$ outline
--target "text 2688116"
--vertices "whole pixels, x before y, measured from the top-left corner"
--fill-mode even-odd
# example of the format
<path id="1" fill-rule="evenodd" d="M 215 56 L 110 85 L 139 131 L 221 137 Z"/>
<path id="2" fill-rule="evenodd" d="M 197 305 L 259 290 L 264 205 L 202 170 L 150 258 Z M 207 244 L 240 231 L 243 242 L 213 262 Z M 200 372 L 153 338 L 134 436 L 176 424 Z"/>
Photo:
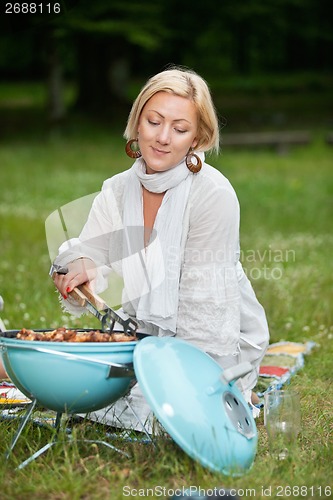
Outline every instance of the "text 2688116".
<path id="1" fill-rule="evenodd" d="M 61 14 L 61 4 L 59 3 L 47 2 L 49 3 L 31 3 L 25 2 L 21 3 L 17 2 L 5 2 L 5 14 L 13 15 L 18 14 Z"/>

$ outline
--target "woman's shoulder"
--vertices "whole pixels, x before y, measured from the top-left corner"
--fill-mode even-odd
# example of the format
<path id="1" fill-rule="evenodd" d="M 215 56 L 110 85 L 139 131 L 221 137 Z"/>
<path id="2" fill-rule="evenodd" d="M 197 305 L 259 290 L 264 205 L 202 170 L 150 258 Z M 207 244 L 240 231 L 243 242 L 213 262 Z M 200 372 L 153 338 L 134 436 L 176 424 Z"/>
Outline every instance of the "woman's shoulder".
<path id="1" fill-rule="evenodd" d="M 113 189 L 122 189 L 125 185 L 129 175 L 130 169 L 126 170 L 116 174 L 109 178 L 104 181 L 102 186 L 102 190 Z"/>
<path id="2" fill-rule="evenodd" d="M 195 191 L 205 191 L 210 190 L 210 191 L 214 188 L 218 190 L 226 190 L 236 195 L 235 191 L 231 183 L 227 177 L 220 171 L 216 168 L 205 162 L 202 169 L 196 177 L 195 175 L 195 180 L 194 185 Z"/>

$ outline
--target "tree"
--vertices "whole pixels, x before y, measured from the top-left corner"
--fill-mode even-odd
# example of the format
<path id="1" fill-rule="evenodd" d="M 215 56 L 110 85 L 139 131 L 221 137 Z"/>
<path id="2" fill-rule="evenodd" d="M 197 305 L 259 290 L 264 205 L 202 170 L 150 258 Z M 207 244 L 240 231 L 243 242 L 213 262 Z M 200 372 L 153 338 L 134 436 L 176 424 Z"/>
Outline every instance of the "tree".
<path id="1" fill-rule="evenodd" d="M 100 112 L 110 105 L 114 111 L 127 104 L 127 88 L 130 74 L 136 71 L 135 52 L 140 51 L 156 51 L 160 48 L 166 31 L 161 24 L 160 12 L 164 2 L 144 1 L 139 3 L 135 0 L 115 1 L 97 0 L 93 2 L 86 0 L 82 1 L 60 21 L 62 26 L 67 32 L 75 51 L 77 59 L 76 75 L 78 86 L 77 108 Z"/>
<path id="2" fill-rule="evenodd" d="M 68 69 L 71 77 L 76 80 L 78 91 L 76 107 L 84 111 L 101 112 L 112 105 L 112 109 L 116 110 L 126 105 L 127 89 L 129 74 L 136 71 L 135 54 L 141 51 L 155 51 L 160 48 L 166 31 L 161 22 L 160 12 L 165 2 L 146 0 L 139 3 L 134 0 L 121 1 L 115 0 L 79 0 L 59 0 L 60 14 L 47 17 L 38 11 L 35 16 L 17 14 L 14 23 L 5 24 L 1 21 L 3 27 L 1 40 L 6 48 L 11 45 L 19 53 L 22 48 L 34 44 L 38 46 L 37 57 L 31 50 L 27 53 L 37 64 L 39 76 L 47 74 L 50 116 L 53 120 L 63 117 L 63 107 L 61 95 L 64 60 L 70 52 L 73 65 Z M 4 57 L 3 64 L 8 75 L 8 58 Z M 21 38 L 21 45 L 14 43 L 17 32 Z M 13 74 L 16 68 L 13 64 Z M 33 64 L 29 64 L 30 71 Z"/>
<path id="3" fill-rule="evenodd" d="M 255 73 L 293 71 L 320 69 L 332 70 L 333 31 L 331 24 L 332 5 L 330 0 L 218 0 L 158 0 L 93 0 L 59 0 L 60 13 L 47 16 L 43 14 L 0 17 L 0 75 L 9 77 L 24 76 L 41 78 L 47 74 L 50 116 L 59 120 L 64 112 L 61 96 L 62 74 L 76 82 L 78 91 L 76 105 L 79 110 L 98 112 L 109 110 L 115 115 L 125 107 L 129 107 L 129 81 L 142 80 L 171 63 L 190 66 L 211 80 L 222 81 L 224 77 L 231 74 L 250 75 Z"/>

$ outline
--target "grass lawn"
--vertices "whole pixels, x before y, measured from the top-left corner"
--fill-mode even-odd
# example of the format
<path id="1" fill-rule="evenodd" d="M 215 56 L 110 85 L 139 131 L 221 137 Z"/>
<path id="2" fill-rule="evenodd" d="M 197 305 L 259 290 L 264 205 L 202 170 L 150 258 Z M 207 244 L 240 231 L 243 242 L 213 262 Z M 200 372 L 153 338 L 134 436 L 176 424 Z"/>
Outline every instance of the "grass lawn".
<path id="1" fill-rule="evenodd" d="M 228 177 L 237 191 L 241 206 L 241 258 L 258 296 L 266 309 L 273 343 L 282 340 L 301 341 L 314 340 L 318 345 L 290 385 L 300 393 L 303 426 L 296 453 L 292 460 L 276 463 L 269 455 L 262 414 L 257 422 L 259 434 L 258 452 L 253 468 L 243 477 L 232 478 L 212 473 L 192 461 L 172 442 L 162 440 L 156 448 L 143 444 L 120 444 L 132 457 L 128 459 L 106 449 L 74 441 L 72 445 L 61 443 L 24 469 L 16 471 L 14 467 L 49 439 L 49 430 L 33 426 L 26 429 L 9 461 L 0 458 L 1 499 L 79 499 L 102 498 L 119 499 L 125 496 L 168 497 L 167 491 L 184 487 L 197 486 L 203 489 L 218 486 L 237 489 L 243 497 L 270 498 L 329 498 L 333 486 L 332 469 L 333 450 L 332 443 L 333 420 L 332 415 L 333 386 L 332 257 L 332 148 L 324 143 L 325 130 L 316 130 L 311 145 L 293 149 L 283 156 L 269 150 L 245 151 L 224 149 L 219 157 L 208 160 Z M 48 272 L 50 264 L 44 226 L 46 217 L 59 207 L 76 199 L 98 191 L 104 179 L 129 167 L 131 163 L 124 153 L 121 132 L 95 126 L 77 128 L 69 125 L 65 133 L 42 133 L 10 136 L 0 144 L 0 234 L 1 238 L 0 293 L 6 302 L 2 316 L 8 328 L 51 328 L 62 325 L 99 327 L 95 319 L 88 316 L 77 320 L 62 312 Z M 18 422 L 1 421 L 0 457 L 4 455 Z M 86 424 L 75 427 L 76 436 L 103 436 L 103 428 Z M 110 300 L 114 306 L 120 298 L 119 290 L 113 290 Z"/>

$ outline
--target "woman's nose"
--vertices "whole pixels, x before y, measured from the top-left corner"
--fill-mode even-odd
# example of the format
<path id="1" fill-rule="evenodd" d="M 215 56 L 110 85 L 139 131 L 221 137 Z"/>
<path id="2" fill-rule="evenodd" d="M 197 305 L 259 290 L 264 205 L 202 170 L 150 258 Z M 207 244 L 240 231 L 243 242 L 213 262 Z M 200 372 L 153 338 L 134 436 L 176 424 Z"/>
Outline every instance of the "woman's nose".
<path id="1" fill-rule="evenodd" d="M 170 142 L 170 128 L 167 126 L 163 126 L 159 131 L 157 138 L 157 141 L 162 144 L 169 144 Z"/>

